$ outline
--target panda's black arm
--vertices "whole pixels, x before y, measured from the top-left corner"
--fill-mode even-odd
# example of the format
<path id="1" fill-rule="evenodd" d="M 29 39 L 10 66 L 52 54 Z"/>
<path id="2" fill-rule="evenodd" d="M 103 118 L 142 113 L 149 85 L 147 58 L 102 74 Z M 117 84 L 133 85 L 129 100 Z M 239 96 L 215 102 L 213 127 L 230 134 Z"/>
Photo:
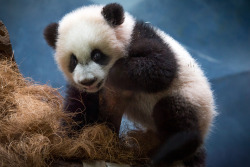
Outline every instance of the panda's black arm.
<path id="1" fill-rule="evenodd" d="M 180 95 L 175 95 L 177 96 L 166 97 L 160 100 L 155 106 L 152 114 L 156 127 L 158 136 L 162 143 L 158 150 L 153 158 L 153 162 L 155 165 L 164 164 L 170 164 L 176 161 L 182 160 L 186 166 L 205 166 L 205 151 L 201 146 L 203 143 L 203 139 L 201 134 L 201 130 L 199 124 L 199 120 L 196 114 L 199 112 L 198 108 L 186 100 Z"/>
<path id="2" fill-rule="evenodd" d="M 165 89 L 169 86 L 176 75 L 177 71 L 177 65 L 174 54 L 170 50 L 167 46 L 160 41 L 155 39 L 151 39 L 145 38 L 147 39 L 135 40 L 129 50 L 129 57 L 119 59 L 110 70 L 109 77 L 108 81 L 114 86 L 123 89 L 137 91 L 142 91 L 151 93 L 161 91 Z"/>
<path id="3" fill-rule="evenodd" d="M 81 92 L 77 89 L 69 85 L 68 84 L 65 98 L 64 109 L 66 112 L 75 113 L 74 117 L 73 115 L 73 120 L 78 124 L 73 126 L 73 130 L 80 130 L 83 126 L 87 124 L 91 124 L 97 122 L 98 118 L 99 110 L 99 95 L 100 94 L 96 93 L 89 94 L 85 92 Z"/>

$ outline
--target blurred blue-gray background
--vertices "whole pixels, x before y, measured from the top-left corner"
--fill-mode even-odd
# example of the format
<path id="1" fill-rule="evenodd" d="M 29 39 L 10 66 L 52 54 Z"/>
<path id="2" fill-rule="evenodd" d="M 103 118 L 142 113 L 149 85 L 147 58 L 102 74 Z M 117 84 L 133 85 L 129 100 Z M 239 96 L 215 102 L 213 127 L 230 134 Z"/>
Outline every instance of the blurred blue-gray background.
<path id="1" fill-rule="evenodd" d="M 8 28 L 16 59 L 21 71 L 25 77 L 31 77 L 36 81 L 42 83 L 46 83 L 55 87 L 64 89 L 65 81 L 62 75 L 57 68 L 52 56 L 53 50 L 48 46 L 43 38 L 43 30 L 49 23 L 58 21 L 63 15 L 80 6 L 84 5 L 114 2 L 121 3 L 125 9 L 138 19 L 150 22 L 165 31 L 184 45 L 201 65 L 207 76 L 210 79 L 215 96 L 219 115 L 215 121 L 215 125 L 206 143 L 208 155 L 207 163 L 209 167 L 234 166 L 250 166 L 250 160 L 249 156 L 250 150 L 250 56 L 250 1 L 246 0 L 149 0 L 113 1 L 105 0 L 37 0 L 0 0 L 0 18 Z"/>

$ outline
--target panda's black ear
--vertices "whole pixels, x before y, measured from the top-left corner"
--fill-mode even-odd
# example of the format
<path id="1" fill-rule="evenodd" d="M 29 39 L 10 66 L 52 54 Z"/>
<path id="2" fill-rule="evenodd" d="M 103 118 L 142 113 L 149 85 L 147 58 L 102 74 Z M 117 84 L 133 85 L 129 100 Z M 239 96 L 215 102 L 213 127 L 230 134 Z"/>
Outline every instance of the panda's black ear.
<path id="1" fill-rule="evenodd" d="M 51 46 L 54 50 L 56 46 L 56 42 L 58 34 L 58 25 L 59 27 L 58 23 L 52 23 L 48 25 L 44 30 L 44 37 L 50 47 Z"/>
<path id="2" fill-rule="evenodd" d="M 107 22 L 113 27 L 115 27 L 122 24 L 124 21 L 124 11 L 122 6 L 116 3 L 111 3 L 103 7 L 102 12 L 101 12 Z"/>

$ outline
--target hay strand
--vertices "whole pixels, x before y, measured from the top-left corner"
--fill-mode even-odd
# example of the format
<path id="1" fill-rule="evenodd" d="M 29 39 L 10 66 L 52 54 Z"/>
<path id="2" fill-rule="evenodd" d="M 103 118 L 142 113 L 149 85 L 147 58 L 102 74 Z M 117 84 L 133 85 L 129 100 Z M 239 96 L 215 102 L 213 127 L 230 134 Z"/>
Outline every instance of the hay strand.
<path id="1" fill-rule="evenodd" d="M 115 134 L 104 124 L 97 124 L 83 128 L 79 134 L 75 134 L 73 137 L 69 137 L 71 127 L 65 126 L 61 126 L 62 121 L 68 122 L 72 121 L 70 114 L 63 112 L 63 98 L 57 90 L 46 85 L 39 85 L 25 78 L 17 71 L 16 64 L 7 60 L 0 61 L 0 149 L 0 166 L 34 166 L 41 167 L 50 165 L 55 159 L 72 159 L 103 160 L 110 162 L 125 163 L 134 165 L 149 162 L 144 150 L 141 150 L 140 141 L 136 137 L 127 135 L 120 138 Z"/>

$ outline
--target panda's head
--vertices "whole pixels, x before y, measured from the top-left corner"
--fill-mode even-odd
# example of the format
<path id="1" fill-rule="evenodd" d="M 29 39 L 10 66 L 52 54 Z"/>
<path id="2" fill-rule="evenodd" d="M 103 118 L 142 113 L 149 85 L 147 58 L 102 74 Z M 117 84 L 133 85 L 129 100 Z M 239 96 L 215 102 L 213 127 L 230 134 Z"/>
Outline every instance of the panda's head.
<path id="1" fill-rule="evenodd" d="M 100 6 L 94 5 L 77 9 L 66 15 L 57 23 L 52 23 L 45 28 L 44 35 L 47 42 L 51 47 L 55 49 L 55 59 L 59 67 L 63 72 L 69 82 L 78 89 L 87 91 L 88 92 L 95 92 L 103 87 L 110 69 L 118 58 L 126 56 L 126 48 L 129 44 L 134 24 L 134 19 L 129 14 L 125 13 L 122 7 L 119 4 L 114 3 L 104 6 Z"/>

